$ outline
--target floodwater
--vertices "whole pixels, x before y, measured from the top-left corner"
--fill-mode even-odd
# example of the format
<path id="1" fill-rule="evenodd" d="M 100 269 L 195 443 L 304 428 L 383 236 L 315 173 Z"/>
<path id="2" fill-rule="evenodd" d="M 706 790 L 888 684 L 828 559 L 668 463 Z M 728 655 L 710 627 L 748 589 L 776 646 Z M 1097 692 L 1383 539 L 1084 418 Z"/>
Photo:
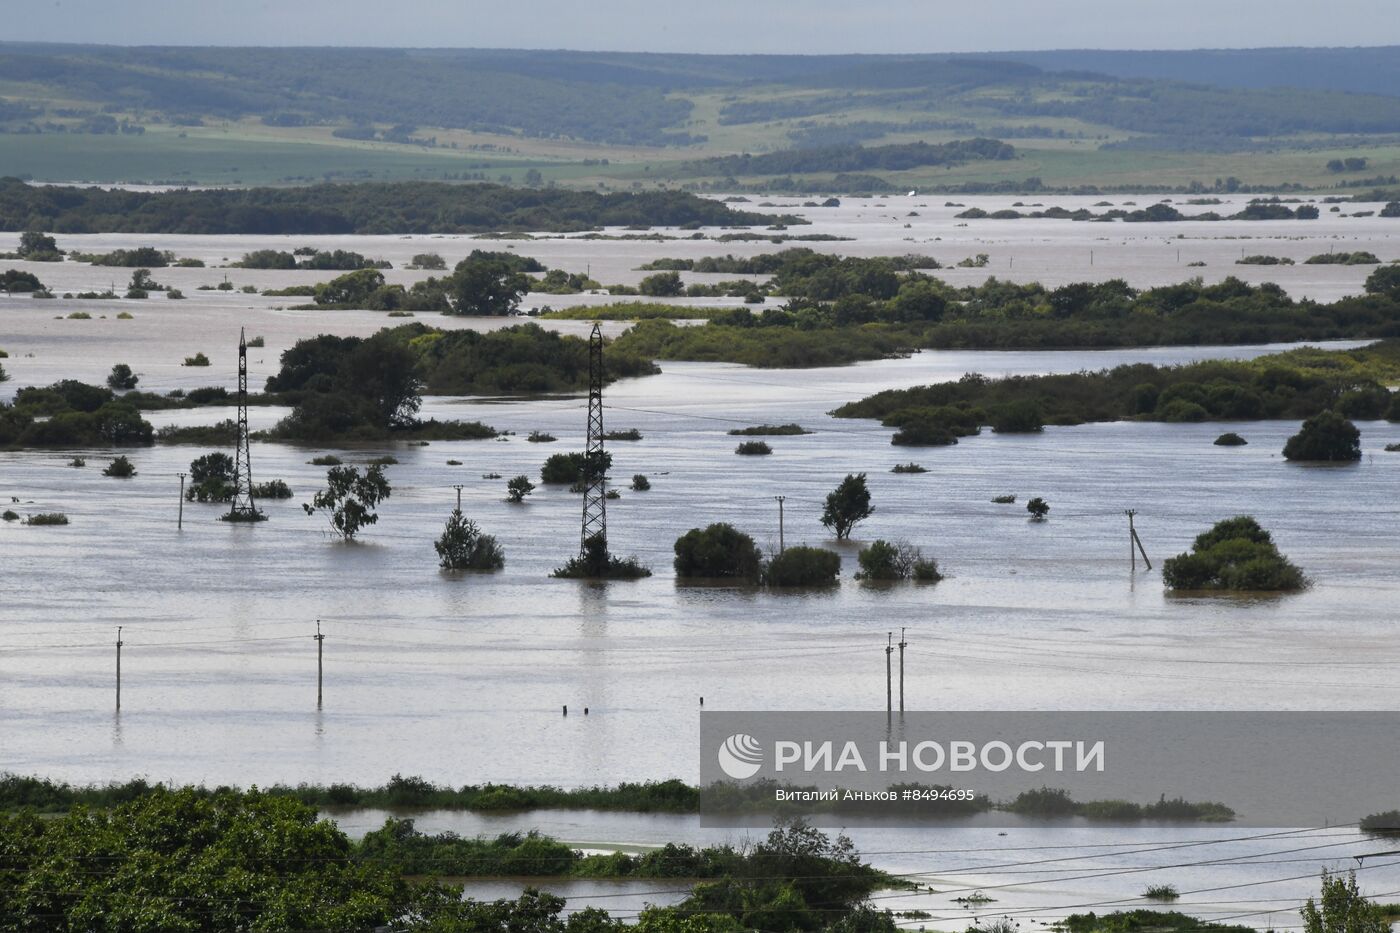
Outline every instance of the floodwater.
<path id="1" fill-rule="evenodd" d="M 355 545 L 342 544 L 302 508 L 325 474 L 306 462 L 324 450 L 258 443 L 252 451 L 255 479 L 284 478 L 296 497 L 263 504 L 271 520 L 252 528 L 218 522 L 219 507 L 185 504 L 179 529 L 178 472 L 205 448 L 160 446 L 130 452 L 140 473 L 125 481 L 99 474 L 109 451 L 0 452 L 0 504 L 23 513 L 65 511 L 68 527 L 0 526 L 0 769 L 83 782 L 130 778 L 217 783 L 382 782 L 397 772 L 454 784 L 495 781 L 573 786 L 697 775 L 700 696 L 708 709 L 879 709 L 887 632 L 908 629 L 908 706 L 917 709 L 1393 709 L 1400 701 L 1392 623 L 1400 595 L 1395 515 L 1400 425 L 1363 422 L 1363 462 L 1338 469 L 1287 465 L 1278 453 L 1297 423 L 1088 425 L 1017 437 L 987 434 L 946 449 L 896 448 L 878 423 L 831 419 L 829 409 L 877 390 L 983 373 L 1071 372 L 1138 360 L 1162 363 L 1255 356 L 1278 348 L 1210 347 L 1088 352 L 936 352 L 827 370 L 764 371 L 720 364 L 663 364 L 663 375 L 616 383 L 606 392 L 608 429 L 639 428 L 643 441 L 611 444 L 617 483 L 646 473 L 653 489 L 608 502 L 610 541 L 657 571 L 645 581 L 591 585 L 547 577 L 576 549 L 580 497 L 544 486 L 522 506 L 503 502 L 504 480 L 584 442 L 583 399 L 427 399 L 425 415 L 479 419 L 514 434 L 499 440 L 338 451 L 351 464 L 392 452 L 393 495 Z M 1173 883 L 1184 892 L 1239 882 L 1257 887 L 1183 897 L 1176 907 L 1215 918 L 1282 909 L 1275 928 L 1296 925 L 1295 906 L 1327 859 L 1372 850 L 1346 829 L 1333 850 L 1310 838 L 1223 843 L 1255 832 L 1218 827 L 991 828 L 971 825 L 934 830 L 862 829 L 856 839 L 883 868 L 924 873 L 939 892 L 1009 884 L 982 913 L 1020 909 L 1027 926 L 1075 905 L 1135 897 L 1146 883 Z M 960 283 L 994 274 L 1056 282 L 1122 276 L 1137 285 L 1240 273 L 1279 279 L 1297 296 L 1358 293 L 1367 267 L 1233 267 L 1239 248 L 1304 257 L 1334 246 L 1398 258 L 1397 222 L 1324 214 L 1322 221 L 1120 226 L 1052 221 L 953 221 L 945 198 L 848 201 L 802 231 L 859 236 L 858 242 L 814 245 L 844 253 L 930 252 L 945 261 L 989 251 L 992 267 L 948 273 Z M 255 388 L 296 338 L 322 332 L 366 334 L 393 322 L 376 313 L 281 311 L 291 300 L 195 289 L 223 278 L 264 287 L 317 281 L 321 273 L 156 269 L 190 299 L 90 302 L 0 297 L 0 346 L 9 352 L 1 394 L 67 377 L 99 382 L 114 362 L 129 362 L 151 390 L 233 383 L 237 328 L 268 341 L 249 355 Z M 1272 600 L 1166 598 L 1156 569 L 1130 568 L 1125 510 L 1132 507 L 1154 568 L 1220 517 L 1252 513 L 1316 583 L 1306 593 Z M 776 548 L 781 494 L 787 542 L 832 545 L 843 554 L 843 584 L 832 592 L 783 594 L 677 584 L 670 567 L 672 541 L 690 527 L 726 520 Z M 848 472 L 868 472 L 876 510 L 855 537 L 906 538 L 939 560 L 949 578 L 935 587 L 868 588 L 851 580 L 858 542 L 836 546 L 819 523 L 822 497 Z M 470 249 L 504 244 L 467 238 L 312 238 L 97 236 L 59 238 L 70 249 L 155 245 L 214 263 L 257 247 L 342 246 L 395 262 L 431 248 L 454 261 Z M 423 825 L 472 832 L 536 826 L 576 842 L 710 841 L 692 817 L 544 813 L 504 818 L 433 814 Z M 636 281 L 635 266 L 654 256 L 764 252 L 770 244 L 554 240 L 515 243 L 519 252 L 609 281 Z M 505 546 L 507 568 L 488 576 L 441 573 L 431 545 L 453 505 L 459 483 L 464 511 Z M 59 293 L 121 284 L 127 272 L 70 264 L 29 266 Z M 790 420 L 816 433 L 771 439 L 772 457 L 736 457 L 730 428 Z M 933 896 L 918 905 L 948 926 L 966 925 L 968 911 Z M 230 409 L 149 413 L 156 425 L 220 420 Z M 1103 872 L 1231 856 L 1238 864 L 1127 874 Z M 570 892 L 635 905 L 652 888 L 606 891 L 598 884 Z M 316 620 L 325 634 L 325 708 L 316 709 Z M 1366 863 L 1365 883 L 1400 889 L 1384 858 Z M 122 712 L 113 712 L 116 627 L 122 626 Z M 1022 502 L 1038 495 L 1052 504 L 1049 522 L 1028 523 Z M 514 322 L 421 317 L 429 325 L 484 327 Z M 1209 846 L 1142 854 L 1133 849 L 1204 838 Z M 1084 860 L 1066 865 L 992 866 L 1068 854 Z M 1211 445 L 1227 429 L 1250 440 L 1242 449 Z M 212 357 L 209 370 L 178 365 L 197 350 Z M 930 472 L 896 476 L 889 468 L 913 459 Z M 281 412 L 253 408 L 253 427 L 268 427 Z M 558 435 L 555 445 L 525 442 L 532 429 Z M 956 199 L 991 210 L 1013 199 Z M 537 296 L 556 306 L 597 298 Z M 93 320 L 54 320 L 79 309 Z"/>

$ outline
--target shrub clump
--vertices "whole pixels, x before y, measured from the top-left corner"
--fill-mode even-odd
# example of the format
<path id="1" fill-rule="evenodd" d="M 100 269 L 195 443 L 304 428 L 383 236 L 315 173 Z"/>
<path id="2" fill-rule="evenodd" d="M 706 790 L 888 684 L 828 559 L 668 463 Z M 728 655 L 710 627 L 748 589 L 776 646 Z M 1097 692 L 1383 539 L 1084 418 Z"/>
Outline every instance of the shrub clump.
<path id="1" fill-rule="evenodd" d="M 112 460 L 107 467 L 103 469 L 102 474 L 109 477 L 126 478 L 136 475 L 136 470 L 134 465 L 126 456 L 122 455 Z"/>
<path id="2" fill-rule="evenodd" d="M 747 441 L 739 443 L 735 450 L 735 454 L 752 456 L 757 455 L 768 455 L 772 453 L 772 449 L 769 444 L 763 441 Z"/>
<path id="3" fill-rule="evenodd" d="M 995 504 L 1013 504 L 1016 502 L 1016 498 L 1015 494 L 1002 494 L 994 497 L 991 501 Z"/>
<path id="4" fill-rule="evenodd" d="M 460 510 L 454 510 L 448 520 L 441 536 L 434 544 L 442 569 L 455 570 L 493 570 L 503 568 L 505 560 L 504 551 L 493 536 L 483 533 L 474 521 L 465 517 Z"/>
<path id="5" fill-rule="evenodd" d="M 210 360 L 203 352 L 198 352 L 192 356 L 184 358 L 182 365 L 189 367 L 206 367 L 211 365 Z"/>
<path id="6" fill-rule="evenodd" d="M 1268 531 L 1264 530 L 1253 517 L 1241 515 L 1218 522 L 1211 530 L 1197 537 L 1190 552 L 1168 559 L 1163 566 L 1163 579 L 1168 589 L 1186 591 L 1221 590 L 1244 591 L 1297 591 L 1309 584 L 1302 572 L 1279 552 Z"/>
<path id="7" fill-rule="evenodd" d="M 1044 521 L 1050 510 L 1049 504 L 1042 497 L 1035 497 L 1027 502 L 1026 508 L 1031 517 L 1031 521 Z"/>
<path id="8" fill-rule="evenodd" d="M 726 523 L 714 523 L 703 529 L 693 528 L 678 538 L 674 545 L 675 557 L 674 566 L 677 577 L 684 579 L 726 579 L 756 582 L 760 579 L 762 568 L 761 553 L 751 537 Z"/>
<path id="9" fill-rule="evenodd" d="M 280 479 L 274 479 L 266 482 L 254 484 L 252 491 L 255 498 L 262 499 L 284 500 L 293 497 L 293 492 L 286 482 Z"/>
<path id="10" fill-rule="evenodd" d="M 648 478 L 642 474 L 634 474 L 630 488 L 634 491 L 647 491 L 651 489 L 651 485 Z"/>
<path id="11" fill-rule="evenodd" d="M 1299 432 L 1288 439 L 1283 450 L 1284 457 L 1291 461 L 1314 462 L 1350 462 L 1361 460 L 1360 432 L 1353 423 L 1334 411 L 1324 411 L 1305 420 Z"/>
<path id="12" fill-rule="evenodd" d="M 891 468 L 891 473 L 902 474 L 917 474 L 929 472 L 928 470 L 917 463 L 910 462 L 903 464 L 897 464 Z"/>
<path id="13" fill-rule="evenodd" d="M 764 569 L 762 579 L 767 586 L 780 588 L 791 587 L 818 587 L 836 585 L 841 563 L 840 554 L 822 548 L 803 546 L 795 546 L 786 549 L 772 558 Z"/>
<path id="14" fill-rule="evenodd" d="M 312 458 L 309 462 L 311 465 L 324 466 L 338 466 L 344 462 L 338 456 L 327 454 Z"/>
<path id="15" fill-rule="evenodd" d="M 585 539 L 581 553 L 567 561 L 565 565 L 555 570 L 551 575 L 556 578 L 579 579 L 615 579 L 628 580 L 651 576 L 651 570 L 642 564 L 634 557 L 619 558 L 608 551 L 606 538 L 600 532 Z"/>
<path id="16" fill-rule="evenodd" d="M 62 513 L 36 513 L 28 516 L 23 524 L 34 526 L 65 526 L 69 524 L 69 520 L 66 514 Z"/>
<path id="17" fill-rule="evenodd" d="M 785 436 L 810 434 L 812 432 L 795 423 L 786 423 L 788 424 L 776 425 L 764 424 L 729 430 L 728 434 L 732 436 Z"/>
<path id="18" fill-rule="evenodd" d="M 1214 446 L 1243 446 L 1248 444 L 1248 441 L 1240 435 L 1234 432 L 1226 432 L 1215 439 Z"/>
<path id="19" fill-rule="evenodd" d="M 880 539 L 861 549 L 857 556 L 861 568 L 855 575 L 857 580 L 884 581 L 914 580 L 918 582 L 935 583 L 943 578 L 936 560 L 924 557 L 919 549 L 906 541 L 891 542 Z"/>

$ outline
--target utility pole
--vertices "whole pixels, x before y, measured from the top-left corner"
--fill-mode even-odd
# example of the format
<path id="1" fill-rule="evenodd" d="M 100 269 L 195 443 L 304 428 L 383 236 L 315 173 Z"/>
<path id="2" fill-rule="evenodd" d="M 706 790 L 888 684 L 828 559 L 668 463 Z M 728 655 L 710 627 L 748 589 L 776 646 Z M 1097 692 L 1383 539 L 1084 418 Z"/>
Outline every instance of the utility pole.
<path id="1" fill-rule="evenodd" d="M 180 481 L 180 486 L 179 507 L 177 521 L 177 529 L 182 529 L 183 509 L 184 493 L 185 479 L 187 475 L 185 472 L 178 473 Z"/>
<path id="2" fill-rule="evenodd" d="M 1134 520 L 1137 510 L 1128 508 L 1125 512 L 1129 520 L 1130 540 L 1130 557 L 1134 573 L 1136 569 L 1136 555 L 1140 552 L 1148 570 L 1153 568 L 1138 535 L 1135 529 Z"/>
<path id="3" fill-rule="evenodd" d="M 321 709 L 323 701 L 323 644 L 325 636 L 321 631 L 321 626 L 319 618 L 317 621 L 317 632 L 314 637 L 317 643 L 317 710 Z"/>
<path id="4" fill-rule="evenodd" d="M 902 626 L 901 631 L 901 640 L 898 644 L 900 660 L 899 667 L 899 707 L 901 714 L 905 711 L 904 672 L 904 666 L 905 650 L 907 643 L 905 636 L 906 629 Z"/>
<path id="5" fill-rule="evenodd" d="M 779 495 L 774 497 L 778 503 L 779 509 L 779 516 L 780 554 L 784 552 L 785 547 L 784 534 L 784 506 L 785 496 Z"/>
<path id="6" fill-rule="evenodd" d="M 891 669 L 893 648 L 892 639 L 892 631 L 887 634 L 887 646 L 885 650 L 886 655 L 887 679 L 887 715 L 891 713 L 893 708 L 892 695 L 892 671 Z"/>
<path id="7" fill-rule="evenodd" d="M 116 644 L 116 710 L 119 714 L 121 707 L 121 650 L 123 645 L 123 641 L 121 636 L 123 627 L 118 625 L 118 634 Z"/>
<path id="8" fill-rule="evenodd" d="M 455 484 L 454 488 L 456 491 L 456 511 L 460 513 L 461 509 L 461 493 L 463 486 L 462 484 Z"/>

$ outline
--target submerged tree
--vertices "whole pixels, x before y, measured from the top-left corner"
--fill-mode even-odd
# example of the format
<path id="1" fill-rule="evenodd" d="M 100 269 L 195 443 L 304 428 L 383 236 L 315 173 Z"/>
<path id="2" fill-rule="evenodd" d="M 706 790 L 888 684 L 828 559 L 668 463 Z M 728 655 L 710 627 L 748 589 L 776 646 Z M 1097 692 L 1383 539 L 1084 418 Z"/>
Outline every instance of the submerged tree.
<path id="1" fill-rule="evenodd" d="M 1026 503 L 1027 510 L 1030 514 L 1032 521 L 1043 521 L 1050 510 L 1050 506 L 1042 497 L 1034 497 Z"/>
<path id="2" fill-rule="evenodd" d="M 370 465 L 362 476 L 356 467 L 342 466 L 332 467 L 327 474 L 327 488 L 316 493 L 311 503 L 303 504 L 304 511 L 310 515 L 322 510 L 328 511 L 331 527 L 346 541 L 351 541 L 362 527 L 377 523 L 376 506 L 391 495 L 391 487 L 385 475 L 383 465 Z"/>
<path id="3" fill-rule="evenodd" d="M 526 475 L 517 475 L 506 482 L 507 494 L 507 501 L 514 503 L 522 503 L 526 497 L 534 491 L 535 486 Z"/>
<path id="4" fill-rule="evenodd" d="M 440 559 L 440 567 L 451 570 L 494 570 L 504 566 L 504 551 L 493 536 L 484 534 L 473 520 L 466 518 L 460 509 L 455 509 L 450 515 L 443 532 L 434 545 Z"/>
<path id="5" fill-rule="evenodd" d="M 124 363 L 118 363 L 113 366 L 106 380 L 108 387 L 114 390 L 128 390 L 135 389 L 139 381 L 139 377 L 134 374 L 130 366 Z"/>
<path id="6" fill-rule="evenodd" d="M 674 568 L 678 578 L 709 579 L 731 579 L 753 582 L 759 581 L 762 569 L 762 555 L 751 537 L 726 523 L 714 523 L 703 529 L 692 528 L 674 542 L 675 557 Z"/>
<path id="7" fill-rule="evenodd" d="M 1324 411 L 1305 420 L 1299 432 L 1288 439 L 1283 451 L 1284 458 L 1292 461 L 1349 462 L 1361 460 L 1360 432 L 1353 423 L 1334 411 Z"/>
<path id="8" fill-rule="evenodd" d="M 1252 516 L 1243 515 L 1217 522 L 1214 527 L 1196 538 L 1191 551 L 1168 559 L 1162 567 L 1163 581 L 1170 590 L 1290 591 L 1305 588 L 1309 584 L 1302 572 L 1279 552 L 1270 535 Z"/>
<path id="9" fill-rule="evenodd" d="M 850 474 L 827 496 L 821 520 L 822 524 L 834 531 L 838 540 L 847 540 L 854 525 L 872 515 L 874 510 L 870 503 L 871 497 L 867 484 L 865 473 Z"/>
<path id="10" fill-rule="evenodd" d="M 189 469 L 190 484 L 186 491 L 187 501 L 210 502 L 221 502 L 231 500 L 234 492 L 233 483 L 234 463 L 232 457 L 222 452 L 213 452 L 201 456 L 191 461 Z"/>
<path id="11" fill-rule="evenodd" d="M 861 569 L 855 575 L 857 580 L 878 581 L 895 581 L 912 579 L 919 582 L 935 583 L 942 579 L 936 560 L 924 557 L 920 549 L 906 541 L 886 541 L 880 538 L 858 552 L 858 561 Z"/>

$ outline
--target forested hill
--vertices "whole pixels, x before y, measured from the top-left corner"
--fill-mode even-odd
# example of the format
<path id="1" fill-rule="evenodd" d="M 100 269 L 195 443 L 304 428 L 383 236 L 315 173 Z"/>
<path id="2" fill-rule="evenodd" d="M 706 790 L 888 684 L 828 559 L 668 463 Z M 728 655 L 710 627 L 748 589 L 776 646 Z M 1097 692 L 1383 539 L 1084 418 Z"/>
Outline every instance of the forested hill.
<path id="1" fill-rule="evenodd" d="M 719 202 L 676 191 L 603 194 L 561 189 L 512 188 L 489 184 L 458 185 L 426 182 L 331 184 L 292 188 L 254 188 L 153 192 L 30 185 L 16 178 L 0 178 L 0 231 L 39 229 L 62 233 L 125 232 L 215 234 L 339 234 L 478 233 L 508 230 L 571 232 L 606 226 L 657 225 L 753 226 L 774 223 L 775 217 L 734 210 Z M 798 218 L 780 218 L 788 223 L 803 223 Z"/>
<path id="2" fill-rule="evenodd" d="M 969 56 L 974 60 L 1014 61 L 1051 71 L 1087 71 L 1122 78 L 1137 78 L 1195 82 L 1230 88 L 1256 89 L 1285 87 L 1387 95 L 1400 95 L 1400 46 L 1361 48 L 1284 48 L 1185 50 L 1176 51 L 1068 50 L 988 53 L 984 56 Z"/>

